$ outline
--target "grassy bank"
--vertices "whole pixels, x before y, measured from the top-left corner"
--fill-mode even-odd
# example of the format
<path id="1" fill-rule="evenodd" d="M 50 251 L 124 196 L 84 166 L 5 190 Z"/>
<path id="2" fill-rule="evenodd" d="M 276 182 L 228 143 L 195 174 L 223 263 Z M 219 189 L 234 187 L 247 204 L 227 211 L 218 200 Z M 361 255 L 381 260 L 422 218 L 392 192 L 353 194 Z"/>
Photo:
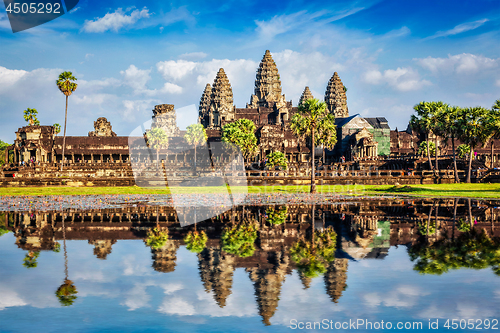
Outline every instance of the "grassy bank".
<path id="1" fill-rule="evenodd" d="M 500 198 L 500 184 L 434 184 L 432 185 L 413 185 L 403 186 L 381 185 L 318 185 L 317 188 L 319 193 L 332 193 L 352 195 L 406 195 L 422 197 L 432 196 L 437 197 L 460 197 L 483 198 Z M 158 189 L 150 188 L 142 188 L 134 186 L 132 187 L 36 187 L 0 188 L 0 196 L 37 195 L 105 195 L 128 194 L 169 194 L 172 192 L 167 188 Z M 305 185 L 303 186 L 252 186 L 248 187 L 248 193 L 308 193 L 310 187 Z M 186 187 L 178 187 L 174 189 L 175 193 L 222 193 L 227 190 L 223 187 L 198 187 L 194 188 Z M 245 192 L 247 189 L 243 187 L 231 187 L 232 192 L 237 193 Z"/>

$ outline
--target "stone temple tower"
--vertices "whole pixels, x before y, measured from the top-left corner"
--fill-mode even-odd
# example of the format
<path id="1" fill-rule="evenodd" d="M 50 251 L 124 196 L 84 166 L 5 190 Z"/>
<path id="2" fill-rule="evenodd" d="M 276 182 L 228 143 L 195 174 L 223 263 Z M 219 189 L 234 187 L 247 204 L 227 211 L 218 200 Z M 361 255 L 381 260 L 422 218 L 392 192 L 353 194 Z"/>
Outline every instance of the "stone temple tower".
<path id="1" fill-rule="evenodd" d="M 254 95 L 251 96 L 250 104 L 246 104 L 248 108 L 271 107 L 274 103 L 278 109 L 286 105 L 285 96 L 281 94 L 282 92 L 280 77 L 278 70 L 269 50 L 266 50 L 265 54 L 260 64 L 256 75 Z"/>
<path id="2" fill-rule="evenodd" d="M 309 99 L 313 99 L 314 98 L 308 86 L 306 86 L 299 100 L 299 105 L 300 105 L 305 101 Z"/>
<path id="3" fill-rule="evenodd" d="M 223 123 L 233 121 L 235 114 L 235 108 L 233 102 L 233 94 L 232 89 L 226 74 L 223 68 L 220 68 L 217 74 L 211 89 L 209 113 L 209 121 L 208 128 L 217 128 L 222 127 Z"/>
<path id="4" fill-rule="evenodd" d="M 208 126 L 209 113 L 211 98 L 211 94 L 212 90 L 210 84 L 207 84 L 204 91 L 200 101 L 199 108 L 199 119 L 200 123 L 206 127 Z"/>
<path id="5" fill-rule="evenodd" d="M 180 131 L 177 126 L 176 115 L 173 104 L 163 104 L 154 106 L 151 128 L 162 128 L 169 137 L 178 136 L 180 135 Z"/>
<path id="6" fill-rule="evenodd" d="M 325 102 L 327 105 L 329 111 L 337 118 L 341 118 L 349 116 L 347 105 L 346 91 L 342 82 L 336 71 L 331 78 L 328 84 L 325 94 Z"/>

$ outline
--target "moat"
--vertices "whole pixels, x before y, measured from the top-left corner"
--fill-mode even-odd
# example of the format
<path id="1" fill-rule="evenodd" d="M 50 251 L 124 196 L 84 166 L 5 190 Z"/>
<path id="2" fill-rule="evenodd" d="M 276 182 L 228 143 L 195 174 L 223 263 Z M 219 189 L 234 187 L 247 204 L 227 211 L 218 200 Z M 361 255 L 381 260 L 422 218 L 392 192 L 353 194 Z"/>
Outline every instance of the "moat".
<path id="1" fill-rule="evenodd" d="M 500 201 L 450 198 L 424 199 L 390 197 L 360 198 L 329 195 L 281 194 L 244 195 L 238 206 L 224 208 L 223 212 L 199 223 L 182 226 L 169 196 L 7 197 L 0 198 L 0 309 L 1 331 L 15 332 L 34 331 L 41 327 L 50 332 L 84 331 L 102 332 L 173 331 L 227 332 L 288 331 L 313 322 L 333 324 L 361 319 L 373 323 L 422 323 L 422 331 L 429 331 L 429 320 L 439 322 L 439 330 L 445 330 L 446 319 L 471 319 L 485 331 L 487 319 L 491 331 L 500 318 Z M 155 228 L 168 231 L 168 239 L 160 247 L 147 246 L 148 232 Z M 184 195 L 187 209 L 214 204 L 218 199 L 216 194 L 203 203 L 197 195 Z M 204 240 L 195 244 L 187 235 L 207 235 Z"/>

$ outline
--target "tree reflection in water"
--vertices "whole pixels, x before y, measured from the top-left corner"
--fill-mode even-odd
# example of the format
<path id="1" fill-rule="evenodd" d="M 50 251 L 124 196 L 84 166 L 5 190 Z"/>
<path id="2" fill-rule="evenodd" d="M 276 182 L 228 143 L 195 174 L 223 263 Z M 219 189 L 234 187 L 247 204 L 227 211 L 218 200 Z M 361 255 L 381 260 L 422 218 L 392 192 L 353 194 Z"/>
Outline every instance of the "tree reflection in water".
<path id="1" fill-rule="evenodd" d="M 222 250 L 230 254 L 233 254 L 239 257 L 249 257 L 253 255 L 255 251 L 255 242 L 257 238 L 257 228 L 258 224 L 251 220 L 247 220 L 243 223 L 225 229 L 221 237 Z"/>
<path id="2" fill-rule="evenodd" d="M 37 260 L 40 254 L 40 252 L 38 251 L 29 251 L 23 260 L 23 266 L 29 269 L 29 268 L 33 268 L 37 267 Z"/>
<path id="3" fill-rule="evenodd" d="M 454 269 L 466 268 L 477 269 L 483 269 L 491 267 L 496 275 L 500 275 L 500 238 L 491 239 L 484 230 L 479 232 L 475 229 L 471 230 L 463 233 L 457 239 L 443 239 L 435 242 L 431 245 L 419 243 L 409 248 L 408 252 L 411 260 L 416 262 L 414 269 L 420 273 L 425 274 L 435 274 L 440 275 Z"/>
<path id="4" fill-rule="evenodd" d="M 79 293 L 78 292 L 72 281 L 68 279 L 68 260 L 66 244 L 66 235 L 65 220 L 65 216 L 63 213 L 62 218 L 63 242 L 64 253 L 65 263 L 65 279 L 62 285 L 56 290 L 55 294 L 59 301 L 62 306 L 71 306 L 77 298 L 76 294 Z"/>

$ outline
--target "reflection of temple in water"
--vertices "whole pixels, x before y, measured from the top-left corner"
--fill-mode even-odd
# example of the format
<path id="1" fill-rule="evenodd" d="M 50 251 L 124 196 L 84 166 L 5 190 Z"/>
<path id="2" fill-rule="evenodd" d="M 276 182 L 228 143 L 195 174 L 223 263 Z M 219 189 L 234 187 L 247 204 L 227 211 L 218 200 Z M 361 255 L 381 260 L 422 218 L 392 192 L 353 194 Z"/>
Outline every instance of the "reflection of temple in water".
<path id="1" fill-rule="evenodd" d="M 334 303 L 338 303 L 338 299 L 342 296 L 343 291 L 347 288 L 347 277 L 348 259 L 341 258 L 337 258 L 330 263 L 324 276 L 326 291 L 330 298 Z"/>
<path id="2" fill-rule="evenodd" d="M 458 224 L 472 221 L 474 228 L 485 231 L 491 236 L 500 236 L 499 219 L 500 210 L 496 208 L 496 201 L 440 200 L 399 200 L 344 202 L 332 205 L 315 205 L 314 222 L 311 223 L 312 206 L 299 204 L 287 206 L 286 218 L 281 224 L 271 225 L 267 219 L 266 211 L 270 206 L 256 206 L 238 207 L 219 216 L 197 224 L 197 230 L 207 232 L 208 240 L 205 249 L 197 255 L 200 278 L 206 292 L 213 293 L 214 301 L 219 307 L 226 307 L 231 294 L 234 271 L 239 268 L 245 270 L 253 284 L 259 313 L 264 323 L 269 325 L 273 316 L 279 309 L 279 301 L 285 279 L 297 269 L 290 255 L 290 247 L 300 239 L 310 237 L 312 229 L 321 230 L 331 225 L 337 233 L 337 251 L 334 260 L 327 265 L 323 279 L 326 293 L 334 303 L 340 303 L 347 287 L 347 273 L 349 261 L 383 259 L 388 255 L 390 246 L 415 244 L 422 238 L 418 225 L 435 225 L 435 233 L 427 236 L 426 241 L 430 243 L 444 237 L 457 237 L 460 233 Z M 127 207 L 100 210 L 30 213 L 0 213 L 0 222 L 15 234 L 17 245 L 24 250 L 31 251 L 54 250 L 63 238 L 63 217 L 66 240 L 87 240 L 97 258 L 104 260 L 111 254 L 113 244 L 124 239 L 144 239 L 148 230 L 158 225 L 169 228 L 169 239 L 163 247 L 152 251 L 152 269 L 165 273 L 175 271 L 178 250 L 187 232 L 195 226 L 181 227 L 177 221 L 175 209 L 168 207 Z M 256 222 L 258 233 L 254 254 L 244 258 L 224 252 L 221 248 L 220 237 L 225 226 L 239 223 L 250 219 Z M 311 278 L 299 275 L 305 289 L 311 284 Z"/>
<path id="3" fill-rule="evenodd" d="M 112 250 L 112 245 L 116 243 L 116 239 L 107 239 L 105 240 L 89 240 L 88 243 L 92 245 L 94 245 L 94 255 L 95 255 L 100 259 L 105 260 Z"/>
<path id="4" fill-rule="evenodd" d="M 235 267 L 235 259 L 234 255 L 223 252 L 220 248 L 210 247 L 205 249 L 198 255 L 200 276 L 206 292 L 213 292 L 215 301 L 221 308 L 226 306 L 226 300 L 231 293 L 231 289 L 233 281 L 233 275 Z"/>
<path id="5" fill-rule="evenodd" d="M 176 254 L 180 244 L 179 244 L 173 240 L 169 239 L 164 246 L 157 249 L 151 249 L 153 262 L 152 266 L 156 271 L 166 273 L 175 271 L 177 255 Z"/>

